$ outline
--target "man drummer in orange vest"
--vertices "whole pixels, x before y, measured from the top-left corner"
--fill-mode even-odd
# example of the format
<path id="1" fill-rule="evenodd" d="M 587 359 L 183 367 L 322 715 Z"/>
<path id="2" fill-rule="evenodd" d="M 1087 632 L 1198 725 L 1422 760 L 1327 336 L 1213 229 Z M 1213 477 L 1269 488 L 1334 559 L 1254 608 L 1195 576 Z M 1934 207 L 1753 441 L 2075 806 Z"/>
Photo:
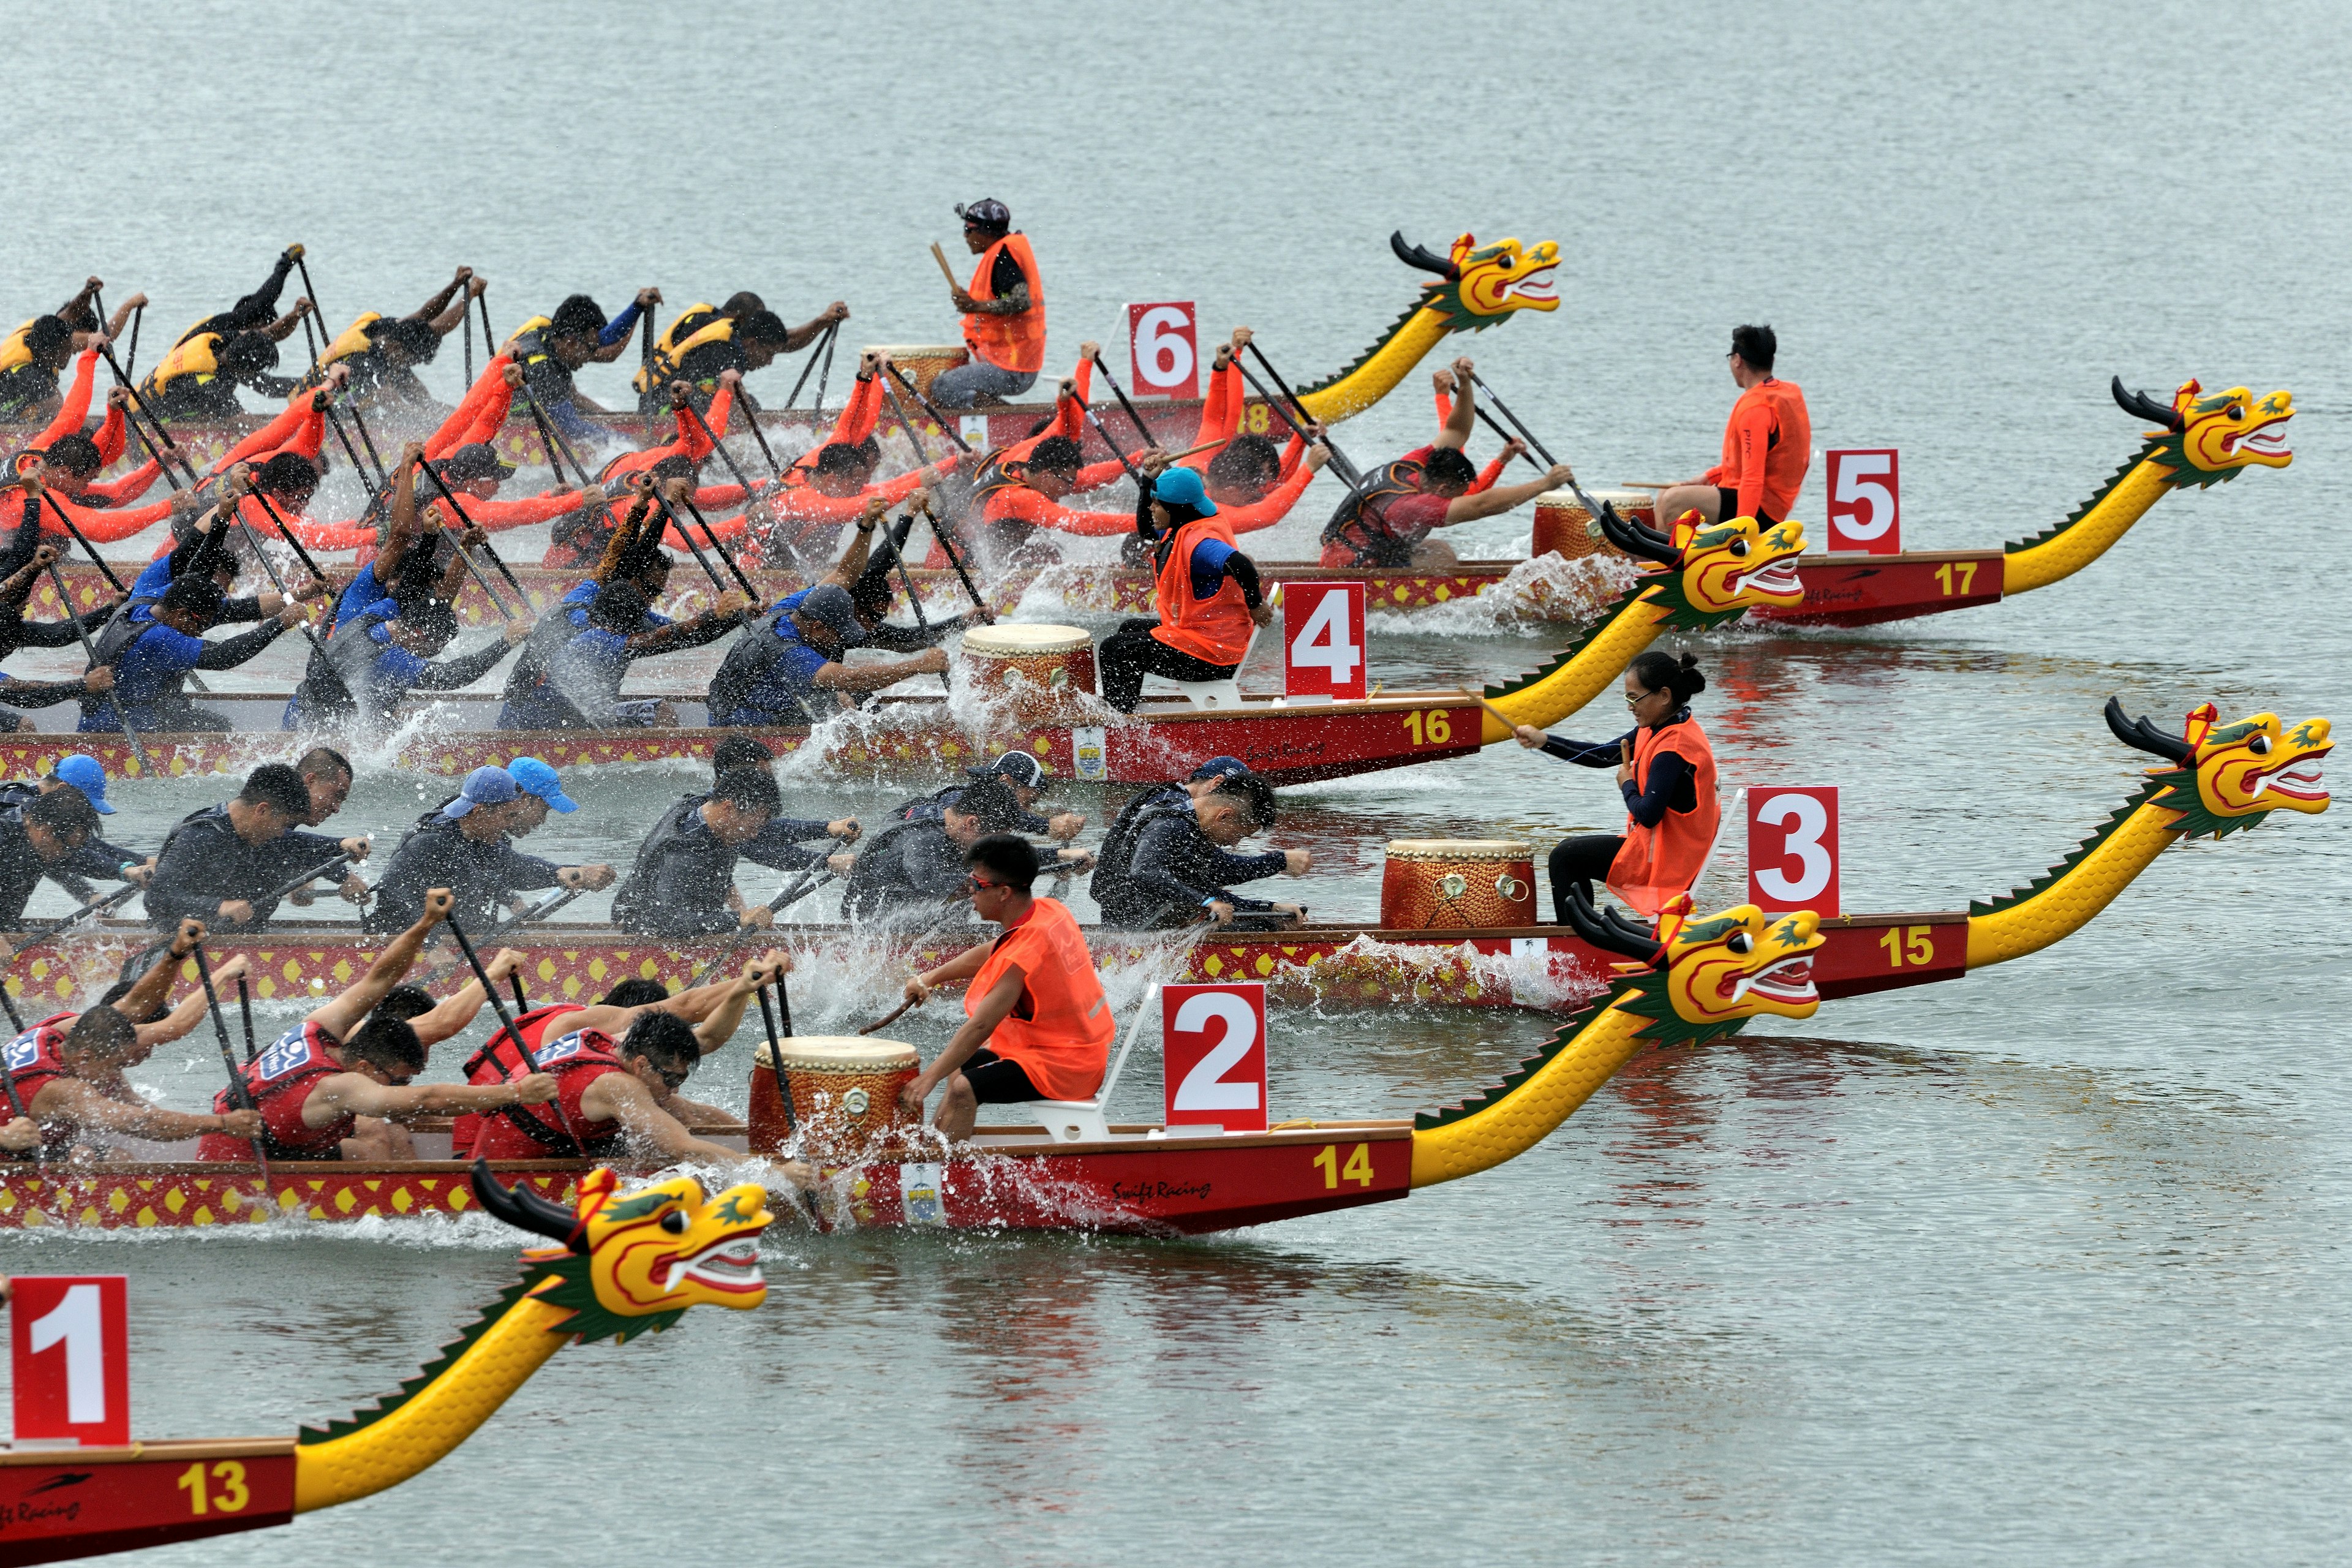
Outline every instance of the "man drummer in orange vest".
<path id="1" fill-rule="evenodd" d="M 1056 900 L 1031 896 L 1039 866 L 1035 849 L 1025 838 L 1008 834 L 982 837 L 967 852 L 971 906 L 978 918 L 1002 925 L 1003 934 L 907 982 L 907 1000 L 919 1005 L 939 986 L 966 980 L 966 1020 L 935 1060 L 900 1091 L 901 1106 L 919 1118 L 932 1089 L 946 1085 L 934 1127 L 953 1142 L 971 1135 L 979 1106 L 1048 1100 L 1080 1100 L 1093 1097 L 1103 1083 L 1115 1023 L 1082 932 L 1069 910 Z"/>
<path id="2" fill-rule="evenodd" d="M 1654 517 L 1662 529 L 1687 511 L 1696 510 L 1709 523 L 1748 516 L 1767 526 L 1788 519 L 1810 467 L 1811 434 L 1809 413 L 1800 386 L 1772 375 L 1778 339 L 1769 325 L 1741 325 L 1734 330 L 1727 361 L 1731 375 L 1741 393 L 1727 421 L 1719 463 L 1696 479 L 1659 492 Z"/>
<path id="3" fill-rule="evenodd" d="M 1238 547 L 1196 469 L 1160 467 L 1165 458 L 1152 453 L 1146 463 L 1150 483 L 1139 507 L 1138 532 L 1160 558 L 1155 596 L 1158 619 L 1131 618 L 1100 646 L 1099 661 L 1104 699 L 1120 712 L 1134 711 L 1146 675 L 1156 673 L 1184 682 L 1231 679 L 1247 653 L 1255 628 L 1270 623 L 1274 612 L 1262 597 L 1255 565 Z"/>
<path id="4" fill-rule="evenodd" d="M 1041 275 L 1026 236 L 1012 230 L 1009 210 L 995 199 L 983 199 L 954 209 L 962 221 L 967 250 L 980 258 L 968 289 L 951 289 L 951 299 L 962 317 L 962 331 L 970 355 L 968 363 L 942 373 L 930 386 L 929 398 L 944 409 L 1001 405 L 1029 390 L 1044 364 L 1046 317 Z"/>

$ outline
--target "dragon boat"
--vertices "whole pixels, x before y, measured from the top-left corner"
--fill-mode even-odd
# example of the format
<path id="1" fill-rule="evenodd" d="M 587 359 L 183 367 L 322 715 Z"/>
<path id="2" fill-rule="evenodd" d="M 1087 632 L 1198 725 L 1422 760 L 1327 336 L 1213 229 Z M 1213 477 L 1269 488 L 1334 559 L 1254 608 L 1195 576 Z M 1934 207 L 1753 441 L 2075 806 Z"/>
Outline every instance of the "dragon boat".
<path id="1" fill-rule="evenodd" d="M 555 1244 L 524 1253 L 524 1274 L 416 1376 L 369 1409 L 288 1437 L 162 1440 L 121 1447 L 0 1450 L 0 1568 L 97 1555 L 288 1524 L 298 1515 L 352 1501 L 409 1480 L 462 1444 L 562 1347 L 609 1339 L 617 1343 L 667 1328 L 698 1304 L 750 1310 L 766 1299 L 757 1240 L 770 1220 L 760 1186 L 744 1184 L 709 1196 L 695 1179 L 682 1175 L 624 1194 L 611 1170 L 597 1167 L 572 1183 L 572 1204 L 562 1207 L 528 1191 L 510 1192 L 478 1168 L 467 1189 L 492 1215 Z"/>
<path id="2" fill-rule="evenodd" d="M 2105 718 L 2116 738 L 2160 761 L 2116 811 L 2058 866 L 2026 887 L 1951 916 L 1855 917 L 1845 956 L 1831 961 L 1824 922 L 1810 912 L 1773 917 L 1745 906 L 1696 921 L 1676 913 L 1650 932 L 1617 915 L 1578 911 L 1572 935 L 1597 967 L 1582 1004 L 1540 1053 L 1486 1096 L 1408 1120 L 1303 1118 L 1259 1133 L 1205 1133 L 1129 1123 L 1081 1130 L 993 1125 L 938 1157 L 876 1161 L 823 1173 L 824 1224 L 1199 1233 L 1388 1200 L 1503 1163 L 1539 1142 L 1639 1049 L 1718 1038 L 1754 1016 L 1809 1017 L 1832 986 L 1847 994 L 1938 983 L 2038 952 L 2086 925 L 2168 846 L 2184 837 L 2224 837 L 2282 810 L 2317 815 L 2329 805 L 2321 763 L 2333 746 L 2326 719 L 2288 723 L 2267 712 L 2221 725 L 2210 703 L 2192 711 L 2177 737 L 2109 701 Z M 461 1212 L 473 1204 L 463 1166 L 443 1159 L 368 1169 L 332 1164 L 188 1163 L 161 1145 L 157 1161 L 101 1163 L 16 1175 L 0 1187 L 0 1228 L 55 1225 L 112 1228 L 207 1226 L 299 1214 L 320 1220 Z M 552 1160 L 498 1167 L 554 1200 L 566 1194 L 586 1166 Z M 27 973 L 36 984 L 78 995 L 81 976 Z M 299 965 L 257 977 L 308 985 Z M 750 1148 L 751 1124 L 714 1132 Z M 637 973 L 665 973 L 651 951 Z M 1640 973 L 1624 973 L 1616 958 L 1636 958 Z M 1523 939 L 1559 941 L 1556 927 Z"/>

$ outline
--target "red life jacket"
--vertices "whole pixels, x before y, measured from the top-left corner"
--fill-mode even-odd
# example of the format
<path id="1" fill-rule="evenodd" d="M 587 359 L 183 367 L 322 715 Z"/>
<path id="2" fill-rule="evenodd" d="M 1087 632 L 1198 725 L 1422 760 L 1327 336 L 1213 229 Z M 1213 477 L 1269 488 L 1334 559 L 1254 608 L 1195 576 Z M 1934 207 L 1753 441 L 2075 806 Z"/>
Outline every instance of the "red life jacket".
<path id="1" fill-rule="evenodd" d="M 1344 543 L 1354 552 L 1356 566 L 1399 567 L 1410 564 L 1412 546 L 1427 534 L 1427 529 L 1393 529 L 1386 520 L 1387 508 L 1398 499 L 1423 492 L 1423 465 L 1408 458 L 1385 464 L 1341 502 L 1319 536 L 1321 544 Z"/>
<path id="2" fill-rule="evenodd" d="M 329 1052 L 341 1043 L 322 1027 L 307 1019 L 298 1028 L 289 1030 L 239 1069 L 247 1092 L 263 1120 L 262 1151 L 270 1160 L 339 1160 L 341 1141 L 352 1133 L 355 1117 L 347 1112 L 324 1128 L 311 1128 L 303 1121 L 302 1110 L 312 1089 L 324 1079 L 349 1070 Z M 207 1133 L 201 1141 L 198 1158 L 209 1161 L 245 1161 L 252 1159 L 253 1146 L 248 1141 L 224 1133 Z M 214 1112 L 225 1115 L 242 1107 L 231 1089 L 224 1089 L 215 1096 Z"/>
<path id="3" fill-rule="evenodd" d="M 68 1028 L 78 1015 L 66 1010 L 39 1020 L 0 1047 L 0 1058 L 16 1087 L 16 1099 L 26 1107 L 28 1116 L 37 1095 L 51 1081 L 69 1075 L 63 1066 L 59 1052 Z M 43 1124 L 43 1152 L 56 1158 L 70 1152 L 75 1128 L 61 1121 L 54 1131 Z M 11 1154 L 9 1158 L 30 1158 L 30 1154 Z"/>
<path id="4" fill-rule="evenodd" d="M 503 1026 L 460 1067 L 468 1084 L 478 1086 L 500 1083 L 525 1071 L 513 1047 L 513 1037 Z M 583 1010 L 577 1003 L 558 1003 L 530 1009 L 514 1018 L 515 1028 L 535 1054 L 542 1048 L 547 1028 L 554 1019 Z M 454 1158 L 472 1158 L 484 1119 L 478 1112 L 462 1112 L 452 1121 L 452 1151 Z"/>
<path id="5" fill-rule="evenodd" d="M 606 1122 L 603 1136 L 587 1136 L 589 1123 L 580 1100 L 590 1085 L 607 1073 L 625 1071 L 615 1040 L 600 1031 L 583 1027 L 533 1049 L 541 1069 L 556 1078 L 559 1092 L 556 1102 L 531 1106 L 511 1105 L 483 1120 L 473 1148 L 477 1156 L 492 1160 L 611 1157 L 622 1152 L 623 1141 L 619 1122 Z M 499 1071 L 501 1058 L 513 1052 L 509 1038 L 484 1065 L 485 1078 L 476 1080 L 496 1083 L 521 1077 L 526 1070 L 517 1059 L 509 1070 Z M 584 1135 L 578 1143 L 566 1130 L 567 1124 Z"/>
<path id="6" fill-rule="evenodd" d="M 1239 584 L 1221 578 L 1217 591 L 1206 600 L 1194 598 L 1191 556 L 1199 543 L 1212 539 L 1237 551 L 1237 542 L 1220 517 L 1211 516 L 1187 522 L 1178 530 L 1168 559 L 1158 574 L 1154 604 L 1161 622 L 1150 634 L 1158 641 L 1213 666 L 1237 666 L 1248 650 L 1255 626 Z"/>

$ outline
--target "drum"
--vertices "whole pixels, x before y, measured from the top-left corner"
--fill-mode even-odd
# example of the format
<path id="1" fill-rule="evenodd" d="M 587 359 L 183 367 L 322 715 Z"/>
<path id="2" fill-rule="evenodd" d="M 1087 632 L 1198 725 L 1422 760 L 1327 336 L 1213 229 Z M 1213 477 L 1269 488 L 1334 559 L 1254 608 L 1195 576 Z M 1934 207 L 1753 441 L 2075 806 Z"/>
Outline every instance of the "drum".
<path id="1" fill-rule="evenodd" d="M 927 395 L 934 380 L 945 371 L 968 362 L 968 350 L 961 344 L 945 345 L 869 345 L 865 352 L 887 355 L 896 368 Z M 919 408 L 909 405 L 907 413 L 919 424 L 924 422 Z M 904 392 L 893 384 L 889 389 L 899 394 L 904 402 Z"/>
<path id="2" fill-rule="evenodd" d="M 913 1047 L 890 1040 L 849 1037 L 796 1037 L 782 1041 L 783 1068 L 790 1089 L 793 1122 L 798 1127 L 800 1156 L 822 1166 L 839 1167 L 869 1160 L 896 1161 L 904 1157 L 898 1132 L 916 1124 L 899 1110 L 899 1091 L 917 1078 L 920 1060 Z M 754 1055 L 748 1118 L 748 1146 L 753 1153 L 778 1153 L 793 1137 L 777 1091 L 773 1056 L 764 1041 Z"/>
<path id="3" fill-rule="evenodd" d="M 1407 930 L 1515 927 L 1534 925 L 1536 913 L 1531 847 L 1527 842 L 1498 840 L 1396 840 L 1389 842 L 1381 890 L 1381 922 L 1383 928 Z"/>
<path id="4" fill-rule="evenodd" d="M 1067 717 L 1074 695 L 1097 691 L 1095 652 L 1087 632 L 1073 626 L 1041 624 L 1001 624 L 971 627 L 962 635 L 961 652 L 971 689 L 985 694 L 1005 694 L 1016 717 L 1034 723 Z"/>
<path id="5" fill-rule="evenodd" d="M 1530 552 L 1537 556 L 1553 552 L 1571 560 L 1609 549 L 1598 524 L 1571 490 L 1549 491 L 1538 498 Z M 1589 490 L 1595 503 L 1609 503 L 1621 518 L 1633 519 L 1638 509 L 1640 521 L 1649 523 L 1655 492 L 1648 490 Z"/>

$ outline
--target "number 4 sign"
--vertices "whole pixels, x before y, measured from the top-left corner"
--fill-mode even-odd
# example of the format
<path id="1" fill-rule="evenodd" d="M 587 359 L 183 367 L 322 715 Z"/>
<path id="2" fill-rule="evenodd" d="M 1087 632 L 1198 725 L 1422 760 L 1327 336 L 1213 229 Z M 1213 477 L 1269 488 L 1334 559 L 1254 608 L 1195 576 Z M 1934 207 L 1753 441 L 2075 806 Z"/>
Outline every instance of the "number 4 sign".
<path id="1" fill-rule="evenodd" d="M 1838 837 L 1838 789 L 1834 786 L 1782 786 L 1748 789 L 1748 900 L 1770 914 L 1807 909 L 1825 918 L 1841 914 Z"/>
<path id="2" fill-rule="evenodd" d="M 1368 673 L 1365 585 L 1360 583 L 1287 583 L 1281 586 L 1286 695 L 1328 697 L 1335 700 L 1361 700 L 1368 694 Z"/>
<path id="3" fill-rule="evenodd" d="M 130 1442 L 126 1276 L 89 1277 L 16 1276 L 9 1281 L 15 1437 L 20 1443 L 77 1443 L 82 1446 L 122 1446 Z"/>
<path id="4" fill-rule="evenodd" d="M 1169 985 L 1162 990 L 1165 1123 L 1171 1130 L 1186 1125 L 1216 1127 L 1230 1131 L 1264 1131 L 1268 1128 L 1265 987 L 1262 982 Z"/>
<path id="5" fill-rule="evenodd" d="M 1896 449 L 1838 449 L 1824 453 L 1832 499 L 1828 510 L 1828 550 L 1885 554 L 1900 553 L 1898 455 Z"/>

